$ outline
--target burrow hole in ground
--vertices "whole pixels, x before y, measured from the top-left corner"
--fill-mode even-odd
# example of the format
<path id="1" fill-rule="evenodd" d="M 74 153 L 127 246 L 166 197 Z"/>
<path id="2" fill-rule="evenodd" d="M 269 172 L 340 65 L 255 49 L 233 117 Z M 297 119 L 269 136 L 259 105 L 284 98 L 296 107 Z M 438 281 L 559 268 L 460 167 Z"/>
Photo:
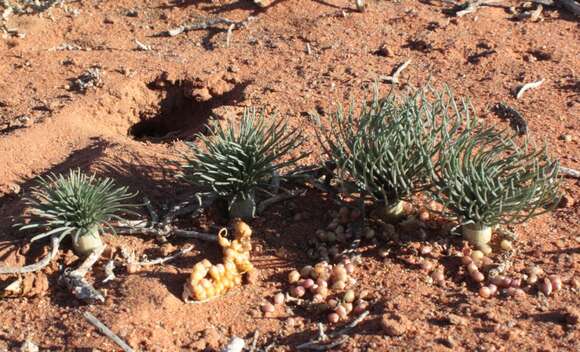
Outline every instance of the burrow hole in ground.
<path id="1" fill-rule="evenodd" d="M 147 84 L 149 89 L 162 92 L 160 101 L 157 108 L 152 111 L 143 112 L 139 115 L 140 121 L 130 127 L 128 133 L 133 139 L 152 142 L 167 142 L 177 139 L 192 140 L 196 133 L 204 131 L 205 126 L 212 115 L 212 110 L 225 105 L 233 105 L 243 100 L 246 83 L 234 84 L 232 89 L 219 95 L 215 95 L 205 101 L 196 101 L 192 96 L 191 92 L 194 85 L 190 80 L 178 80 L 174 82 L 164 82 L 161 86 L 157 80 Z"/>

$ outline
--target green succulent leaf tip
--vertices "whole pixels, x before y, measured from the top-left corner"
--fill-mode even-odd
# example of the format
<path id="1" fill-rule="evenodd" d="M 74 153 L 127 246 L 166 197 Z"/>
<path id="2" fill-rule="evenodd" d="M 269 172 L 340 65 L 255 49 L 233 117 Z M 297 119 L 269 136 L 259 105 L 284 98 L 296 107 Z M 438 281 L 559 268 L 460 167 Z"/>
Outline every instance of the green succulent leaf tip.
<path id="1" fill-rule="evenodd" d="M 487 126 L 473 116 L 472 109 L 468 104 L 464 103 L 459 107 L 449 90 L 445 96 L 440 96 L 438 112 L 444 121 L 437 129 L 437 153 L 430 161 L 431 176 L 433 186 L 431 190 L 433 198 L 445 206 L 447 215 L 457 218 L 462 223 L 471 223 L 489 226 L 500 224 L 522 223 L 532 217 L 549 211 L 558 203 L 560 183 L 559 170 L 559 162 L 548 155 L 545 144 L 541 147 L 534 146 L 526 135 L 521 144 L 514 133 Z"/>
<path id="2" fill-rule="evenodd" d="M 251 108 L 245 110 L 238 129 L 232 121 L 227 121 L 223 126 L 216 122 L 210 123 L 208 135 L 200 134 L 196 135 L 200 144 L 188 143 L 189 151 L 185 156 L 186 161 L 183 166 L 185 178 L 193 184 L 212 191 L 225 198 L 231 199 L 253 199 L 256 189 L 267 186 L 273 179 L 278 178 L 278 170 L 295 165 L 297 161 L 305 157 L 309 153 L 294 154 L 293 151 L 303 143 L 303 138 L 299 130 L 289 128 L 286 122 L 279 119 L 274 119 L 267 121 L 263 113 L 257 113 L 255 109 Z"/>
<path id="3" fill-rule="evenodd" d="M 390 204 L 396 204 L 429 186 L 429 158 L 436 153 L 435 144 L 435 118 L 431 104 L 421 89 L 399 99 L 392 93 L 381 99 L 376 91 L 372 100 L 363 103 L 359 113 L 355 112 L 354 103 L 346 111 L 341 107 L 330 116 L 329 128 L 321 127 L 320 141 L 329 158 L 335 162 L 343 181 L 352 180 L 359 191 L 368 193 L 377 200 Z M 421 151 L 428 151 L 426 155 Z"/>
<path id="4" fill-rule="evenodd" d="M 29 221 L 26 225 L 20 224 L 20 230 L 33 229 L 41 229 L 46 231 L 33 237 L 33 241 L 53 235 L 63 236 L 72 235 L 74 241 L 86 234 L 94 234 L 94 228 L 101 232 L 104 225 L 114 231 L 108 222 L 114 219 L 121 220 L 119 213 L 134 213 L 129 209 L 137 205 L 126 204 L 125 201 L 134 197 L 136 193 L 129 193 L 127 187 L 117 187 L 110 178 L 100 178 L 94 175 L 87 175 L 76 168 L 65 175 L 59 175 L 51 174 L 46 177 L 39 178 L 38 185 L 32 191 L 32 197 L 25 199 L 30 207 Z"/>

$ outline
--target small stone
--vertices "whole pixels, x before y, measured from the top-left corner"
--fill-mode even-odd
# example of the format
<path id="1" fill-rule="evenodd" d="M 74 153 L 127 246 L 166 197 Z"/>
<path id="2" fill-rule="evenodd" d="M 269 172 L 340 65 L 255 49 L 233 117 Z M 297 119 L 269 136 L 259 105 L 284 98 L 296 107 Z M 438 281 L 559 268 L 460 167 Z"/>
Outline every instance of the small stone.
<path id="1" fill-rule="evenodd" d="M 387 335 L 392 337 L 401 336 L 406 333 L 407 329 L 406 318 L 398 316 L 399 319 L 394 319 L 391 316 L 384 314 L 381 319 L 381 326 L 384 331 Z"/>
<path id="2" fill-rule="evenodd" d="M 566 142 L 571 142 L 573 141 L 573 137 L 569 134 L 565 134 L 561 136 L 561 139 Z"/>
<path id="3" fill-rule="evenodd" d="M 382 44 L 379 49 L 375 51 L 376 55 L 377 55 L 385 57 L 390 57 L 394 56 L 394 53 L 392 49 L 386 44 Z"/>

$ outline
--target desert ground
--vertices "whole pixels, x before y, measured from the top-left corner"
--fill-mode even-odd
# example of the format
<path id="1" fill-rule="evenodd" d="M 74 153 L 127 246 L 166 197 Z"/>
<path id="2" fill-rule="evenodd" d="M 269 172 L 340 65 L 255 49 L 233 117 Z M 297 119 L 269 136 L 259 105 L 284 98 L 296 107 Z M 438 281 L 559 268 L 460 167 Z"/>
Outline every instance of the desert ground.
<path id="1" fill-rule="evenodd" d="M 469 98 L 478 116 L 487 123 L 510 129 L 510 123 L 493 109 L 500 101 L 520 111 L 532 139 L 544 143 L 565 168 L 580 170 L 580 21 L 568 8 L 507 0 L 458 16 L 451 1 L 368 0 L 362 12 L 349 0 L 277 0 L 260 6 L 248 0 L 170 1 L 91 0 L 87 1 L 36 1 L 48 8 L 27 6 L 35 1 L 0 1 L 0 238 L 0 267 L 33 264 L 49 252 L 48 241 L 28 245 L 26 234 L 14 228 L 24 210 L 24 201 L 38 177 L 77 168 L 112 178 L 149 199 L 159 210 L 189 197 L 194 190 L 178 176 L 177 165 L 185 141 L 193 142 L 209 119 L 238 120 L 246 107 L 257 107 L 284 119 L 307 139 L 301 148 L 311 152 L 302 165 L 320 164 L 324 160 L 309 113 L 329 114 L 338 107 L 367 97 L 376 83 L 382 93 L 403 92 L 424 86 L 449 87 L 457 97 Z M 170 237 L 165 243 L 146 235 L 105 235 L 107 250 L 87 278 L 105 297 L 104 303 L 88 304 L 77 299 L 58 281 L 63 269 L 81 263 L 66 241 L 52 262 L 41 271 L 23 276 L 29 290 L 15 297 L 0 297 L 0 350 L 17 351 L 29 340 L 43 351 L 115 351 L 121 348 L 82 316 L 88 311 L 136 351 L 219 351 L 236 335 L 257 351 L 292 351 L 319 336 L 319 322 L 330 331 L 340 330 L 356 316 L 332 326 L 324 315 L 296 302 L 276 306 L 273 312 L 264 313 L 260 306 L 288 288 L 288 272 L 316 262 L 307 256 L 308 243 L 318 229 L 325 229 L 342 205 L 331 195 L 311 186 L 298 196 L 275 205 L 247 223 L 253 228 L 252 261 L 257 269 L 255 278 L 224 296 L 205 303 L 187 304 L 182 300 L 182 287 L 194 264 L 201 259 L 220 260 L 220 251 L 214 242 Z M 460 238 L 444 236 L 434 215 L 421 217 L 425 231 L 386 251 L 379 241 L 363 241 L 357 249 L 353 280 L 357 294 L 364 291 L 369 300 L 368 315 L 340 337 L 342 341 L 329 351 L 580 351 L 580 180 L 567 174 L 562 179 L 562 200 L 555 210 L 509 229 L 517 234 L 508 275 L 520 278 L 531 264 L 562 279 L 562 288 L 546 296 L 533 285 L 523 287 L 523 294 L 480 298 L 478 284 L 467 279 L 458 256 L 464 245 Z M 211 208 L 198 216 L 179 218 L 179 227 L 214 233 L 228 222 Z M 164 264 L 130 268 L 122 264 L 119 253 L 128 247 L 138 258 L 166 256 L 190 245 L 194 249 Z M 119 259 L 113 280 L 105 282 L 105 265 L 110 258 Z M 434 283 L 423 261 L 443 270 L 446 279 Z M 408 204 L 409 212 L 420 214 L 427 200 L 420 197 Z M 518 86 L 541 81 L 540 85 L 517 97 Z M 0 275 L 0 288 L 9 285 L 18 275 Z M 388 79 L 405 63 L 395 82 Z"/>

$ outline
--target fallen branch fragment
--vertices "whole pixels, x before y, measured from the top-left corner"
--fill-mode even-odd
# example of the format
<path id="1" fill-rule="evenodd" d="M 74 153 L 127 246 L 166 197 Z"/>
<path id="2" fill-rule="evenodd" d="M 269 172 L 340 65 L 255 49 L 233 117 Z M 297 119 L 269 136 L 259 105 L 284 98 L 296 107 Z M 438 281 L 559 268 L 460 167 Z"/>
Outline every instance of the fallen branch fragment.
<path id="1" fill-rule="evenodd" d="M 276 203 L 304 195 L 306 192 L 306 190 L 301 190 L 297 191 L 290 191 L 286 193 L 282 194 L 279 194 L 265 200 L 260 203 L 257 208 L 257 213 L 259 214 L 261 213 L 269 207 Z"/>
<path id="2" fill-rule="evenodd" d="M 63 282 L 76 298 L 87 303 L 91 304 L 99 302 L 103 303 L 105 300 L 104 296 L 89 283 L 85 278 L 86 275 L 101 256 L 106 246 L 105 245 L 93 251 L 76 270 L 66 270 L 60 279 Z"/>
<path id="3" fill-rule="evenodd" d="M 217 241 L 217 237 L 213 235 L 190 230 L 185 230 L 179 229 L 171 223 L 178 216 L 197 212 L 210 206 L 216 200 L 216 195 L 212 193 L 204 193 L 202 194 L 196 194 L 193 201 L 187 201 L 176 205 L 171 208 L 160 221 L 160 218 L 147 199 L 145 199 L 145 204 L 150 214 L 151 220 L 149 221 L 140 220 L 130 221 L 119 221 L 114 224 L 115 231 L 120 234 L 128 234 L 135 235 L 139 234 L 153 236 L 164 240 L 168 237 L 172 236 L 197 239 L 207 241 Z"/>
<path id="4" fill-rule="evenodd" d="M 331 333 L 327 335 L 327 339 L 335 339 L 337 340 L 324 344 L 320 344 L 325 341 L 324 336 L 325 336 L 324 329 L 319 327 L 319 337 L 315 340 L 310 341 L 301 345 L 297 346 L 297 349 L 327 350 L 335 347 L 345 342 L 348 338 L 348 333 L 361 322 L 369 315 L 369 311 L 364 311 L 361 315 L 341 329 L 337 331 Z"/>
<path id="5" fill-rule="evenodd" d="M 251 346 L 249 352 L 255 352 L 258 338 L 259 336 L 259 331 L 257 330 L 255 330 L 253 337 Z"/>
<path id="6" fill-rule="evenodd" d="M 35 272 L 40 270 L 47 266 L 56 256 L 59 248 L 60 242 L 62 238 L 58 236 L 53 236 L 51 239 L 51 252 L 38 262 L 27 266 L 21 267 L 0 267 L 0 274 L 21 274 Z"/>
<path id="7" fill-rule="evenodd" d="M 152 265 L 163 264 L 186 254 L 192 251 L 194 248 L 193 246 L 189 246 L 178 250 L 166 257 L 159 258 L 152 260 L 146 260 L 139 262 L 138 262 L 134 264 L 143 265 Z"/>
<path id="8" fill-rule="evenodd" d="M 108 337 L 120 347 L 123 351 L 128 352 L 133 352 L 133 349 L 119 337 L 115 334 L 105 325 L 93 315 L 90 312 L 86 311 L 83 315 L 86 320 L 93 325 L 103 334 Z"/>
<path id="9" fill-rule="evenodd" d="M 580 4 L 578 1 L 572 0 L 558 0 L 558 4 L 559 3 L 566 9 L 574 14 L 575 16 L 580 17 Z"/>
<path id="10" fill-rule="evenodd" d="M 517 110 L 506 104 L 502 102 L 496 104 L 493 108 L 493 110 L 495 113 L 503 118 L 508 119 L 512 128 L 520 135 L 525 135 L 528 131 L 528 125 L 522 114 Z"/>
<path id="11" fill-rule="evenodd" d="M 245 343 L 243 339 L 234 336 L 230 341 L 226 347 L 221 351 L 225 352 L 242 352 L 245 346 Z"/>
<path id="12" fill-rule="evenodd" d="M 409 59 L 402 64 L 395 70 L 391 76 L 381 76 L 380 79 L 387 82 L 395 84 L 399 84 L 399 80 L 398 78 L 402 71 L 410 64 L 412 60 Z"/>
<path id="13" fill-rule="evenodd" d="M 461 17 L 471 13 L 475 12 L 482 6 L 496 6 L 505 7 L 496 3 L 503 1 L 501 0 L 471 0 L 464 3 L 455 6 L 448 11 L 457 17 Z"/>
<path id="14" fill-rule="evenodd" d="M 247 26 L 255 17 L 250 16 L 242 21 L 235 21 L 224 18 L 217 18 L 211 19 L 201 22 L 183 25 L 158 34 L 158 36 L 167 36 L 171 37 L 176 36 L 180 34 L 190 32 L 190 31 L 206 29 L 220 25 L 235 26 L 231 29 L 239 29 Z"/>
<path id="15" fill-rule="evenodd" d="M 575 178 L 580 178 L 580 171 L 573 169 L 565 167 L 560 166 L 559 170 L 561 174 Z"/>
<path id="16" fill-rule="evenodd" d="M 525 84 L 518 88 L 520 89 L 517 90 L 516 97 L 518 99 L 520 99 L 526 91 L 530 89 L 534 89 L 538 87 L 544 83 L 545 79 L 541 79 L 541 80 Z"/>
<path id="17" fill-rule="evenodd" d="M 105 279 L 102 280 L 102 283 L 106 283 L 106 282 L 114 280 L 116 277 L 115 272 L 114 274 L 115 265 L 115 261 L 111 259 L 112 260 L 109 260 L 105 266 L 105 274 L 107 275 Z"/>

